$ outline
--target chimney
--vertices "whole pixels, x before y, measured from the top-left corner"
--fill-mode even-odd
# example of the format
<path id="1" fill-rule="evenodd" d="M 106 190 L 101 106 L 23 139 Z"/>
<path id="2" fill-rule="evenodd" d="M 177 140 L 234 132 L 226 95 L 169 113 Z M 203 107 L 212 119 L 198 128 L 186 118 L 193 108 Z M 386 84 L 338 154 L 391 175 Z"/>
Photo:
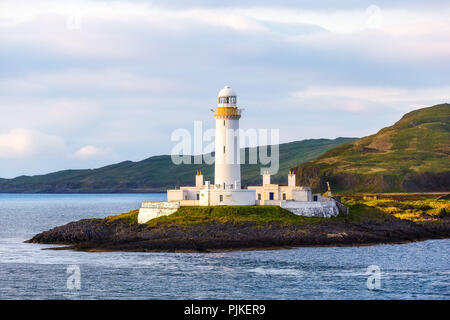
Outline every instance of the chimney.
<path id="1" fill-rule="evenodd" d="M 196 180 L 196 187 L 202 187 L 204 183 L 204 177 L 201 171 L 197 171 Z"/>
<path id="2" fill-rule="evenodd" d="M 264 171 L 263 178 L 263 186 L 271 183 L 270 178 L 270 176 L 269 171 Z"/>
<path id="3" fill-rule="evenodd" d="M 294 172 L 294 170 L 290 170 L 288 176 L 288 186 L 291 187 L 295 187 L 296 185 L 296 176 Z"/>

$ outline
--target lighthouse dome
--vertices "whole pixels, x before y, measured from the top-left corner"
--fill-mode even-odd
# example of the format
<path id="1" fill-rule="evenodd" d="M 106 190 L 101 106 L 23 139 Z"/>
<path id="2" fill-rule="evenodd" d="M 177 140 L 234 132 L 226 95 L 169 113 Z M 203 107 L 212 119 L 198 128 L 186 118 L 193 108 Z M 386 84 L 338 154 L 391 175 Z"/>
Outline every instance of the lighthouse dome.
<path id="1" fill-rule="evenodd" d="M 230 86 L 226 85 L 219 93 L 218 95 L 219 99 L 221 97 L 236 97 L 236 93 L 235 92 Z"/>
<path id="2" fill-rule="evenodd" d="M 236 97 L 236 93 L 232 90 L 230 86 L 227 85 L 219 92 L 218 97 L 218 102 L 220 107 L 235 107 L 237 98 Z"/>

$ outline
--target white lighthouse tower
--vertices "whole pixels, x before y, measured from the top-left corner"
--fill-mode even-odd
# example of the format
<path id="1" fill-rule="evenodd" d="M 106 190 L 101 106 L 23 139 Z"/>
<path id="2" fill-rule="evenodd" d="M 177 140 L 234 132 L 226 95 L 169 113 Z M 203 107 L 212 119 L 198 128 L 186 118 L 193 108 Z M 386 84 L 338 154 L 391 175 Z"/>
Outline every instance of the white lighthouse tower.
<path id="1" fill-rule="evenodd" d="M 199 193 L 199 205 L 254 205 L 256 195 L 255 190 L 241 189 L 240 157 L 239 132 L 239 121 L 242 110 L 237 108 L 237 94 L 227 85 L 218 93 L 218 103 L 217 108 L 212 110 L 216 121 L 215 152 L 215 167 L 214 184 L 211 185 L 207 180 L 204 187 Z"/>
<path id="2" fill-rule="evenodd" d="M 227 85 L 218 93 L 218 104 L 217 108 L 213 110 L 216 121 L 215 152 L 215 173 L 214 184 L 217 189 L 241 189 L 240 158 L 239 135 L 239 121 L 242 110 L 237 108 L 237 97 L 235 92 Z"/>

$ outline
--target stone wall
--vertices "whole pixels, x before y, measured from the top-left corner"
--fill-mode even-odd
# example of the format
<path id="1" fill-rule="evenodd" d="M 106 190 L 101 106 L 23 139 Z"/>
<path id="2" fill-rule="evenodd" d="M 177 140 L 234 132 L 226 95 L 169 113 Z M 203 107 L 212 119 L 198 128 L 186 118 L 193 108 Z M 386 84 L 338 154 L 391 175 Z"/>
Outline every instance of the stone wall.
<path id="1" fill-rule="evenodd" d="M 349 211 L 349 208 L 343 204 L 338 201 L 336 201 L 336 204 L 338 208 L 340 213 L 343 214 L 348 215 Z"/>
<path id="2" fill-rule="evenodd" d="M 162 216 L 166 216 L 172 214 L 180 208 L 180 202 L 142 202 L 141 208 L 140 208 L 138 216 L 138 223 L 145 223 L 150 220 Z"/>
<path id="3" fill-rule="evenodd" d="M 180 206 L 198 206 L 200 205 L 200 201 L 198 200 L 181 200 L 180 202 L 179 200 Z"/>
<path id="4" fill-rule="evenodd" d="M 335 201 L 331 200 L 332 201 L 315 202 L 291 201 L 281 202 L 280 206 L 285 209 L 297 215 L 303 216 L 314 217 L 323 217 L 328 218 L 336 216 L 339 214 L 339 209 L 337 206 Z"/>

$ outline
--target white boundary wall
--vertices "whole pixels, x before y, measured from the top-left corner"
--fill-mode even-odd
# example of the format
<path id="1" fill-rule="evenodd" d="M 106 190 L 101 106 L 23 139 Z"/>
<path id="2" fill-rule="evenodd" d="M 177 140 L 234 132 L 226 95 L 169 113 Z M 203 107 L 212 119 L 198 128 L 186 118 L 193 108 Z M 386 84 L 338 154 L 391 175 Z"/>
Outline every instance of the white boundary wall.
<path id="1" fill-rule="evenodd" d="M 150 220 L 158 217 L 170 215 L 176 211 L 180 208 L 180 202 L 142 202 L 141 208 L 140 208 L 138 216 L 138 223 L 145 223 Z"/>
<path id="2" fill-rule="evenodd" d="M 214 189 L 210 190 L 206 189 L 199 192 L 204 195 L 200 197 L 200 201 L 189 200 L 168 202 L 143 202 L 138 214 L 138 223 L 145 223 L 150 220 L 158 217 L 170 215 L 178 210 L 182 206 L 194 206 L 198 205 L 203 206 L 213 206 L 248 205 L 274 205 L 279 206 L 297 215 L 311 217 L 323 217 L 328 218 L 337 216 L 340 212 L 336 202 L 332 199 L 327 199 L 327 201 L 287 201 L 277 200 L 255 201 L 254 190 L 220 190 Z"/>
<path id="3" fill-rule="evenodd" d="M 337 206 L 335 201 L 319 201 L 315 202 L 293 201 L 282 201 L 280 204 L 281 207 L 297 215 L 303 216 L 314 217 L 323 217 L 328 218 L 337 216 L 339 214 L 339 210 Z"/>

